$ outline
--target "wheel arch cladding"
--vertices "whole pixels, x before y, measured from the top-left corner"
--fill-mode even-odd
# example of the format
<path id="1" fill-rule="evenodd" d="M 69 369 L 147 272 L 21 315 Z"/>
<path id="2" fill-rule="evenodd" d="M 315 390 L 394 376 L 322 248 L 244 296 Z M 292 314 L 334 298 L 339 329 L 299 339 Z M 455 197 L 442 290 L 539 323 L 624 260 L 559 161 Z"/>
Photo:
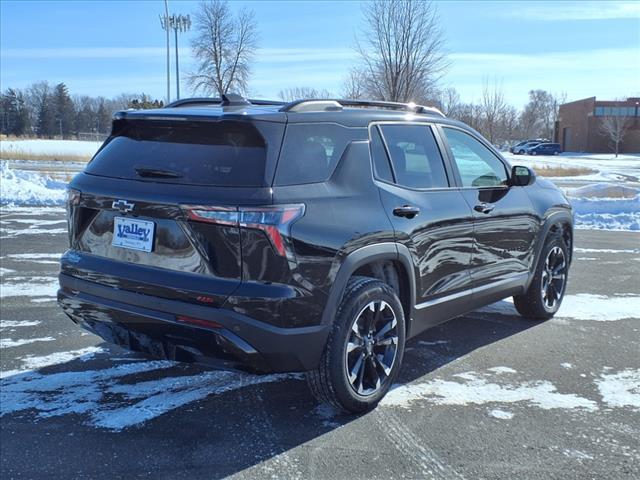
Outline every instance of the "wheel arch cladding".
<path id="1" fill-rule="evenodd" d="M 569 262 L 571 262 L 572 256 L 573 226 L 573 219 L 569 210 L 562 209 L 554 211 L 546 215 L 544 224 L 540 228 L 538 240 L 536 243 L 533 266 L 534 272 L 539 260 L 546 240 L 550 233 L 559 232 L 562 236 L 567 245 L 569 256 Z M 533 278 L 533 272 L 531 272 L 526 287 L 528 287 Z"/>
<path id="2" fill-rule="evenodd" d="M 342 300 L 348 280 L 357 272 L 371 272 L 370 275 L 390 284 L 389 272 L 384 272 L 385 264 L 390 263 L 396 270 L 398 279 L 399 297 L 404 311 L 407 329 L 411 321 L 411 314 L 415 301 L 415 275 L 410 252 L 406 246 L 392 242 L 385 242 L 362 247 L 347 255 L 342 262 L 337 273 L 322 315 L 322 324 L 329 324 L 334 320 L 338 307 Z"/>

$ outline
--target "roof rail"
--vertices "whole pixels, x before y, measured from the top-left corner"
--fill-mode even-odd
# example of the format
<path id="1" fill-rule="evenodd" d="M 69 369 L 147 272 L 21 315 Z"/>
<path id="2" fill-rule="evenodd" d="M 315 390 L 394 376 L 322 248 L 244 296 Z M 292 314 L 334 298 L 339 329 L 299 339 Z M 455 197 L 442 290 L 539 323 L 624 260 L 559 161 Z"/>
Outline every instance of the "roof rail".
<path id="1" fill-rule="evenodd" d="M 231 94 L 225 95 L 227 104 L 221 97 L 198 97 L 181 99 L 167 104 L 165 108 L 173 108 L 198 105 L 232 106 L 249 105 L 265 106 L 268 105 L 281 106 L 286 104 L 286 102 L 273 100 L 251 99 L 245 99 L 239 95 Z"/>
<path id="2" fill-rule="evenodd" d="M 284 112 L 325 111 L 334 111 L 342 107 L 371 108 L 380 108 L 398 110 L 421 114 L 428 114 L 446 117 L 438 108 L 410 103 L 403 103 L 382 101 L 368 100 L 332 99 L 325 99 L 321 100 L 315 99 L 304 99 L 285 104 L 280 110 Z"/>

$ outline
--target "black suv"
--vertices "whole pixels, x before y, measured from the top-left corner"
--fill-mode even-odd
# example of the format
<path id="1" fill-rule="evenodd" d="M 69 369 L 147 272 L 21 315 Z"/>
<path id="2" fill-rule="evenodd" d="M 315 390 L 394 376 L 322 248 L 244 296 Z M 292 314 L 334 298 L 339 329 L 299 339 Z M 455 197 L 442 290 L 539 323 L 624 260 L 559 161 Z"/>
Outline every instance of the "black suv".
<path id="1" fill-rule="evenodd" d="M 572 211 L 561 191 L 526 167 L 511 167 L 489 143 L 465 124 L 445 118 L 437 109 L 409 104 L 337 100 L 282 102 L 256 101 L 229 94 L 221 99 L 184 99 L 162 109 L 117 112 L 111 134 L 84 170 L 70 184 L 68 202 L 70 248 L 61 259 L 59 303 L 72 320 L 110 342 L 158 357 L 255 372 L 305 371 L 315 396 L 347 411 L 358 412 L 372 407 L 384 396 L 400 371 L 406 341 L 431 326 L 512 295 L 518 312 L 532 319 L 548 319 L 557 311 L 564 295 L 572 248 Z"/>

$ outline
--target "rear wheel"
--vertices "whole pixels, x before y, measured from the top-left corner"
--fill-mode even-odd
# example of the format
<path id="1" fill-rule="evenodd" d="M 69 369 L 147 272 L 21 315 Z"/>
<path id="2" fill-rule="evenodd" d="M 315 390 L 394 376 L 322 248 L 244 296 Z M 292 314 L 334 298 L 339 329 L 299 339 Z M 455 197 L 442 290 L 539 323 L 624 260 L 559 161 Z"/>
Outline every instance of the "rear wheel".
<path id="1" fill-rule="evenodd" d="M 363 412 L 375 407 L 388 391 L 398 373 L 402 362 L 405 339 L 405 319 L 401 304 L 396 294 L 390 286 L 376 279 L 365 277 L 353 277 L 348 283 L 323 355 L 318 369 L 306 373 L 311 391 L 319 401 L 328 403 L 340 410 L 355 413 Z"/>
<path id="2" fill-rule="evenodd" d="M 559 233 L 552 233 L 547 239 L 543 249 L 532 281 L 527 291 L 523 295 L 514 296 L 514 304 L 518 312 L 524 317 L 543 320 L 551 318 L 559 309 L 565 292 L 568 275 L 568 251 L 565 243 Z"/>

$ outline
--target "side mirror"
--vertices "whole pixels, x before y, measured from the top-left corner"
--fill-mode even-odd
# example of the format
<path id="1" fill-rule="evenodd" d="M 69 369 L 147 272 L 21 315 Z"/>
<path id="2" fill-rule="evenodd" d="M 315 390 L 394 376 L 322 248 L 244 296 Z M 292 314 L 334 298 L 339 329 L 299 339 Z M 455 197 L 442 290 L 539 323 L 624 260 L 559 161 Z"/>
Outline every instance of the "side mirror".
<path id="1" fill-rule="evenodd" d="M 532 169 L 525 166 L 513 166 L 511 173 L 511 180 L 510 182 L 511 186 L 525 186 L 530 185 L 534 182 L 536 177 L 535 173 Z"/>

